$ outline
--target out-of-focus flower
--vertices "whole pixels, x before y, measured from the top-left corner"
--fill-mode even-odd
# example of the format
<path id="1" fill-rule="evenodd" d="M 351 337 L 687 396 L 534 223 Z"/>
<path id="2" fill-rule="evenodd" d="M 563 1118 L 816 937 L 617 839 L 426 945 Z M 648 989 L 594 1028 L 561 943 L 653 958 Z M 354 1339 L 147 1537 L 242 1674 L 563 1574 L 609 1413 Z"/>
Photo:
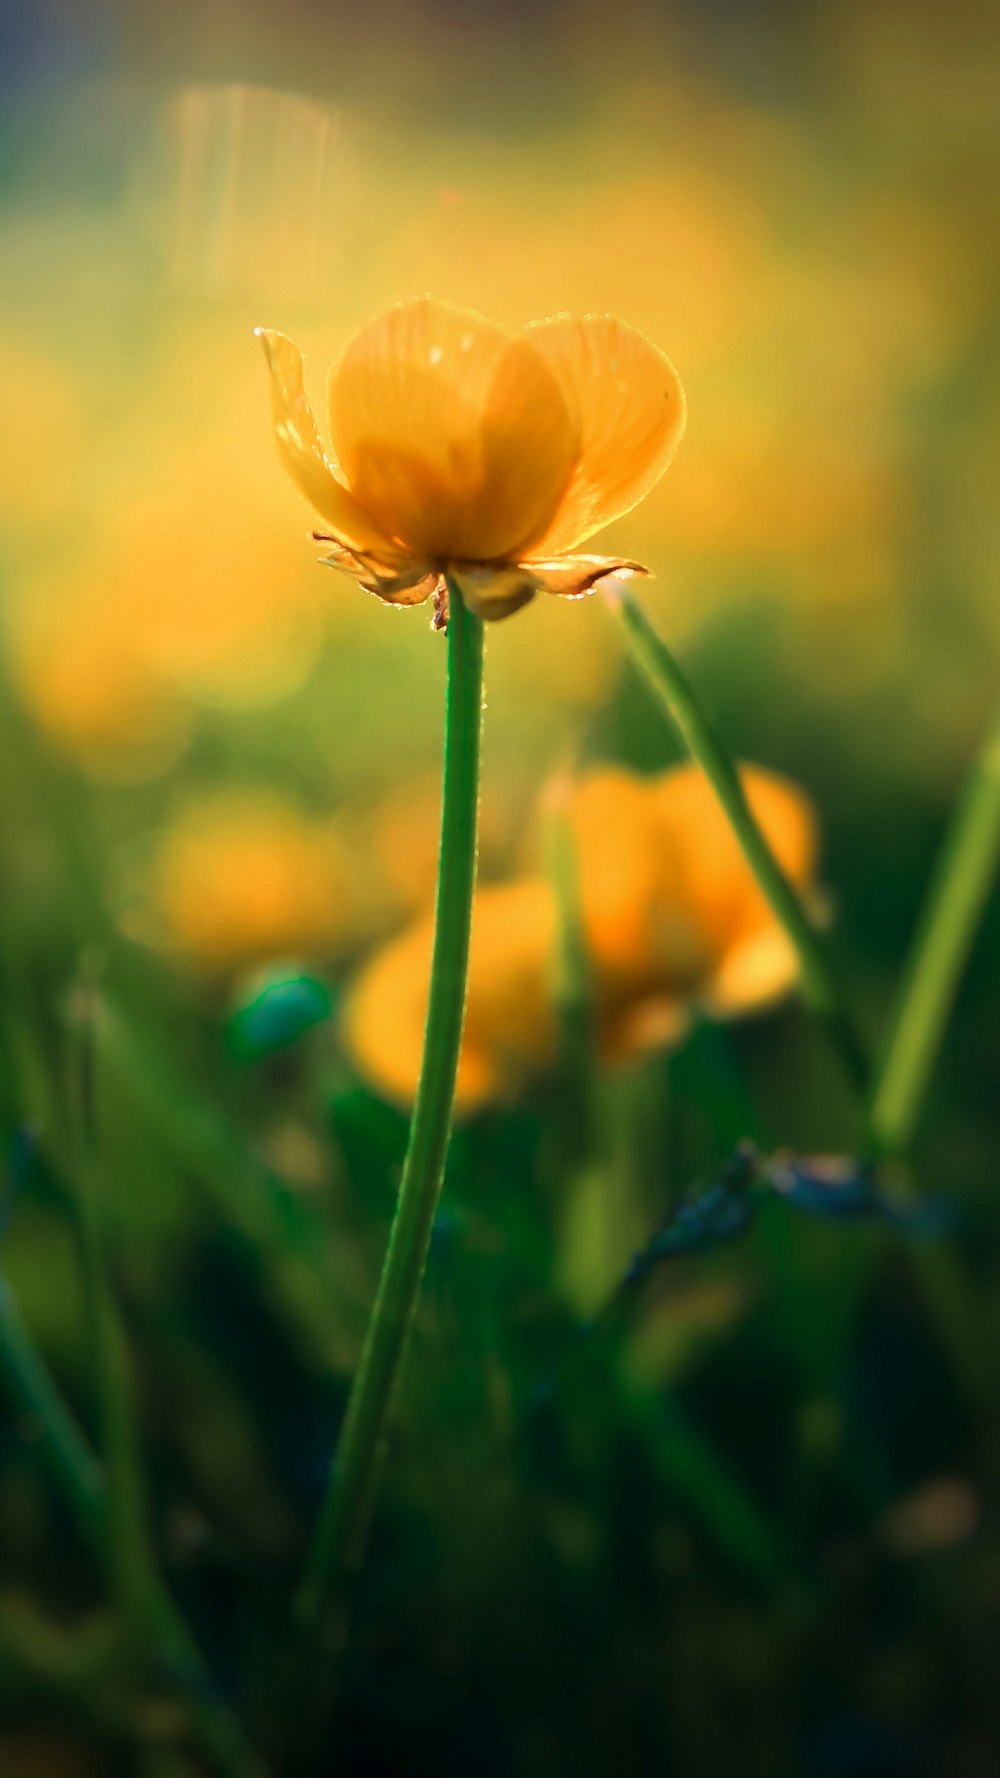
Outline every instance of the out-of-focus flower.
<path id="1" fill-rule="evenodd" d="M 11 662 L 22 698 L 33 717 L 59 751 L 96 776 L 122 781 L 144 778 L 171 765 L 186 742 L 192 716 L 188 702 L 150 667 L 103 598 L 95 598 L 88 584 L 71 586 L 57 606 L 24 602 L 10 617 Z"/>
<path id="2" fill-rule="evenodd" d="M 441 782 L 439 770 L 424 772 L 411 768 L 399 783 L 388 786 L 382 794 L 340 810 L 337 825 L 364 881 L 363 894 L 358 895 L 358 939 L 363 944 L 399 930 L 404 921 L 420 918 L 432 902 L 437 876 L 440 829 Z M 486 878 L 497 878 L 508 868 L 512 846 L 523 822 L 523 794 L 518 784 L 502 779 L 491 783 L 481 800 L 478 833 L 479 870 Z"/>
<path id="3" fill-rule="evenodd" d="M 206 974 L 227 975 L 249 963 L 290 956 L 305 959 L 325 956 L 339 948 L 349 927 L 345 867 L 338 840 L 327 822 L 306 815 L 275 797 L 248 795 L 209 797 L 188 810 L 164 837 L 152 862 L 141 907 L 124 921 L 133 935 L 178 953 Z"/>
<path id="4" fill-rule="evenodd" d="M 540 591 L 579 597 L 605 575 L 643 572 L 640 565 L 618 558 L 575 555 L 580 545 L 646 496 L 665 470 L 684 430 L 685 408 L 681 383 L 670 361 L 643 335 L 614 318 L 556 316 L 514 333 L 470 310 L 425 297 L 393 307 L 355 334 L 333 367 L 328 384 L 328 419 L 334 458 L 326 456 L 304 391 L 301 353 L 280 333 L 260 329 L 270 369 L 275 423 L 281 457 L 302 492 L 331 528 L 325 539 L 336 547 L 326 560 L 390 603 L 414 604 L 445 595 L 444 571 L 455 579 L 469 608 L 493 620 L 511 614 Z"/>
<path id="5" fill-rule="evenodd" d="M 554 1059 L 557 1025 L 550 989 L 550 971 L 556 936 L 556 907 L 547 881 L 533 878 L 481 890 L 475 903 L 471 937 L 466 1018 L 456 1089 L 456 1108 L 467 1114 L 492 1101 L 513 1096 L 524 1081 Z M 413 1096 L 419 1072 L 430 979 L 433 921 L 427 917 L 379 950 L 360 974 L 348 999 L 343 1033 L 359 1069 L 384 1095 L 407 1104 Z"/>
<path id="6" fill-rule="evenodd" d="M 794 952 L 761 892 L 707 780 L 693 764 L 644 779 L 617 768 L 601 768 L 585 776 L 566 809 L 575 842 L 585 940 L 592 965 L 605 1053 L 612 1058 L 674 1039 L 694 1001 L 721 1018 L 768 1006 L 791 987 L 798 971 Z M 749 803 L 792 884 L 806 892 L 812 884 L 818 853 L 817 825 L 807 798 L 794 785 L 759 767 L 741 768 Z"/>
<path id="7" fill-rule="evenodd" d="M 599 1054 L 610 1063 L 679 1041 L 696 1005 L 721 1018 L 765 1008 L 791 988 L 797 973 L 796 957 L 758 887 L 705 778 L 692 766 L 644 779 L 620 768 L 600 768 L 583 777 L 563 809 L 574 843 L 582 924 Z M 466 1027 L 458 1081 L 458 1108 L 466 1112 L 510 1094 L 556 1058 L 558 1027 L 555 991 L 559 912 L 551 884 L 533 877 L 480 891 L 473 918 Z M 428 917 L 382 948 L 362 971 L 348 997 L 343 1034 L 361 1070 L 384 1094 L 406 1102 L 412 1097 L 418 1075 L 430 974 L 432 923 Z M 754 812 L 790 879 L 808 893 L 818 854 L 816 828 L 809 802 L 798 788 L 759 767 L 744 767 L 743 781 Z"/>
<path id="8" fill-rule="evenodd" d="M 41 478 L 37 452 L 50 432 L 48 507 L 64 513 L 65 523 L 27 554 L 3 604 L 14 677 L 33 716 L 63 753 L 97 776 L 132 781 L 171 766 L 190 732 L 199 702 L 256 708 L 298 686 L 317 656 L 323 607 L 288 529 L 295 493 L 275 472 L 268 440 L 250 420 L 251 392 L 230 378 L 213 329 L 186 325 L 164 348 L 164 362 L 144 396 L 109 379 L 109 410 L 128 415 L 127 440 L 112 437 L 107 412 L 83 452 L 77 431 L 60 432 L 59 382 L 29 355 L 26 366 L 35 394 L 16 377 L 10 381 L 23 452 Z M 41 515 L 20 493 L 17 450 L 0 451 L 0 512 L 14 538 Z M 213 372 L 212 431 L 197 400 L 210 364 Z M 75 455 L 66 464 L 67 437 Z"/>

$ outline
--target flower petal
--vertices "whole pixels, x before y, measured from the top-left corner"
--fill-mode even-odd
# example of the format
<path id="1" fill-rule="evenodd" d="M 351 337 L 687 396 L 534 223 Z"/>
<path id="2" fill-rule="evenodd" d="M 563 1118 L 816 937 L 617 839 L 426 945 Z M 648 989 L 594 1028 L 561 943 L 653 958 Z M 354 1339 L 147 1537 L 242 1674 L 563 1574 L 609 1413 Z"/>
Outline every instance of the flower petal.
<path id="1" fill-rule="evenodd" d="M 575 788 L 568 809 L 579 883 L 580 914 L 600 996 L 610 1005 L 622 1005 L 662 988 L 680 999 L 715 960 L 704 939 L 697 913 L 682 897 L 664 890 L 664 845 L 652 783 L 620 767 L 596 767 L 585 774 Z"/>
<path id="2" fill-rule="evenodd" d="M 709 782 L 697 766 L 684 765 L 662 774 L 653 791 L 661 826 L 660 857 L 671 861 L 670 892 L 679 893 L 698 914 L 714 961 L 705 973 L 703 993 L 715 1011 L 749 1010 L 754 1004 L 766 1005 L 792 985 L 797 967 L 793 953 L 745 858 Z M 749 804 L 783 870 L 799 892 L 809 894 L 817 866 L 818 828 L 810 801 L 795 784 L 761 767 L 741 764 L 739 773 Z"/>
<path id="3" fill-rule="evenodd" d="M 490 561 L 519 556 L 551 525 L 578 457 L 580 431 L 574 398 L 567 398 L 554 371 L 526 335 L 513 335 L 479 314 L 425 297 L 392 308 L 358 332 L 331 372 L 328 392 L 331 441 L 350 487 L 388 533 L 419 554 L 440 560 Z"/>
<path id="4" fill-rule="evenodd" d="M 362 549 L 385 549 L 390 556 L 394 555 L 388 540 L 352 493 L 338 479 L 323 450 L 308 399 L 304 391 L 302 355 L 292 341 L 277 331 L 258 328 L 270 372 L 273 415 L 279 451 L 283 462 L 300 492 L 347 543 Z"/>
<path id="5" fill-rule="evenodd" d="M 527 561 L 517 564 L 461 563 L 450 566 L 449 577 L 456 581 L 469 608 L 483 619 L 496 621 L 512 614 L 529 602 L 539 592 L 580 599 L 590 593 L 600 581 L 608 577 L 628 578 L 634 575 L 648 575 L 649 571 L 639 563 L 615 557 L 573 556 L 541 561 Z"/>
<path id="6" fill-rule="evenodd" d="M 553 559 L 528 561 L 519 565 L 521 571 L 531 576 L 537 591 L 573 598 L 582 597 L 593 591 L 599 582 L 606 578 L 626 579 L 638 576 L 650 578 L 650 571 L 638 562 L 622 558 L 587 555 L 571 555 Z"/>
<path id="7" fill-rule="evenodd" d="M 799 972 L 797 958 L 789 940 L 775 922 L 758 930 L 729 949 L 704 994 L 705 1009 L 721 1019 L 765 1010 L 786 995 L 794 987 Z"/>
<path id="8" fill-rule="evenodd" d="M 686 1003 L 665 992 L 627 1002 L 599 1015 L 598 1028 L 598 1047 L 602 1060 L 610 1064 L 622 1064 L 648 1053 L 675 1047 L 684 1039 L 690 1024 L 690 1009 Z"/>
<path id="9" fill-rule="evenodd" d="M 334 538 L 320 538 L 317 534 L 317 540 L 335 542 L 336 548 L 321 559 L 321 564 L 331 567 L 352 577 L 366 590 L 388 603 L 408 606 L 423 603 L 436 591 L 440 578 L 438 571 L 418 562 L 409 563 L 399 572 L 367 553 L 356 550 Z"/>
<path id="10" fill-rule="evenodd" d="M 580 459 L 555 519 L 541 541 L 545 552 L 553 555 L 572 550 L 598 530 L 627 512 L 646 496 L 665 471 L 684 431 L 685 399 L 678 374 L 668 358 L 641 333 L 610 316 L 558 317 L 531 325 L 524 332 L 558 376 L 568 403 L 576 405 L 583 421 Z"/>

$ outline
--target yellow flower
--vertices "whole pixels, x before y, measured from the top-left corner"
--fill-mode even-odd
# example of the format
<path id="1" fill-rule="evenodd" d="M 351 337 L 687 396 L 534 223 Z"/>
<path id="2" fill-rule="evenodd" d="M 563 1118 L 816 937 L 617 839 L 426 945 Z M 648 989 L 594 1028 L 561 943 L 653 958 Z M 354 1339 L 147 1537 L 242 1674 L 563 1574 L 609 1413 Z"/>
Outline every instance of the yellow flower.
<path id="1" fill-rule="evenodd" d="M 177 952 L 205 974 L 225 976 L 250 963 L 286 956 L 321 958 L 340 948 L 351 921 L 345 910 L 347 874 L 337 837 L 327 823 L 265 793 L 221 794 L 204 797 L 187 809 L 160 842 L 149 873 L 145 907 L 125 922 L 133 935 Z"/>
<path id="2" fill-rule="evenodd" d="M 304 389 L 301 352 L 280 333 L 259 329 L 270 368 L 275 425 L 281 457 L 299 488 L 331 529 L 321 537 L 336 546 L 326 560 L 390 603 L 417 604 L 436 594 L 444 609 L 444 572 L 454 577 L 470 609 L 491 619 L 509 615 L 541 591 L 579 597 L 605 575 L 643 573 L 641 565 L 618 558 L 575 554 L 581 544 L 643 499 L 663 474 L 684 431 L 685 407 L 682 387 L 672 364 L 644 335 L 614 318 L 557 316 L 512 333 L 474 311 L 424 297 L 392 307 L 349 340 L 329 375 L 327 395 L 331 457 L 321 442 Z"/>
<path id="3" fill-rule="evenodd" d="M 556 1021 L 549 980 L 556 935 L 556 908 L 548 883 L 532 878 L 480 890 L 474 908 L 470 950 L 467 1007 L 456 1089 L 456 1111 L 466 1115 L 492 1102 L 514 1096 L 519 1086 L 555 1057 Z M 348 996 L 342 1033 L 359 1069 L 385 1097 L 409 1104 L 418 1080 L 429 991 L 433 920 L 429 915 L 381 948 L 363 968 Z"/>
<path id="4" fill-rule="evenodd" d="M 133 782 L 166 769 L 184 748 L 192 719 L 188 703 L 144 658 L 120 620 L 120 610 L 84 577 L 68 580 L 62 601 L 46 602 L 43 587 L 27 582 L 28 597 L 10 611 L 10 657 L 21 695 L 36 722 L 63 754 L 97 777 Z"/>
<path id="5" fill-rule="evenodd" d="M 696 1006 L 721 1019 L 762 1010 L 791 989 L 797 976 L 796 956 L 759 889 L 706 779 L 695 766 L 683 766 L 646 779 L 616 767 L 593 770 L 576 785 L 566 808 L 577 856 L 580 903 L 599 1055 L 612 1064 L 680 1041 Z M 480 891 L 473 916 L 467 1011 L 456 1103 L 462 1114 L 510 1096 L 556 1059 L 558 1023 L 554 996 L 559 913 L 550 884 L 542 878 L 530 877 Z M 343 1035 L 361 1071 L 388 1097 L 409 1103 L 417 1082 L 429 986 L 433 922 L 427 917 L 381 948 L 362 970 L 348 994 Z M 758 767 L 744 766 L 741 773 L 751 806 L 787 874 L 800 891 L 810 893 L 817 862 L 817 828 L 810 804 L 798 787 Z"/>
<path id="6" fill-rule="evenodd" d="M 733 1017 L 770 1006 L 793 986 L 799 969 L 794 951 L 759 887 L 708 781 L 698 767 L 688 764 L 645 779 L 617 768 L 600 768 L 586 775 L 572 796 L 568 812 L 575 842 L 585 940 L 591 963 L 603 1055 L 615 1060 L 676 1039 L 695 1004 L 716 1017 Z M 793 885 L 808 897 L 812 893 L 818 856 L 818 829 L 809 800 L 794 784 L 760 767 L 743 765 L 740 772 L 747 798 L 771 847 Z"/>

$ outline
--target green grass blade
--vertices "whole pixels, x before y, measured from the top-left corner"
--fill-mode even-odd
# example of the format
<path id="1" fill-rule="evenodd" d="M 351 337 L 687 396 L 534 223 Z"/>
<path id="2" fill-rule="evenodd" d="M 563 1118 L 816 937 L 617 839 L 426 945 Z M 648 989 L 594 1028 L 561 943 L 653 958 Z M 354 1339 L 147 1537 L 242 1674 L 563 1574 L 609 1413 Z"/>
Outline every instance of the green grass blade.
<path id="1" fill-rule="evenodd" d="M 98 1402 L 108 1497 L 107 1537 L 112 1584 L 124 1612 L 143 1589 L 150 1567 L 139 1443 L 131 1398 L 128 1359 L 123 1330 L 107 1273 L 102 1205 L 104 1187 L 98 1145 L 93 1026 L 99 988 L 82 973 L 74 986 L 71 1003 L 74 1064 L 73 1093 L 76 1138 L 76 1206 L 91 1359 Z"/>
<path id="2" fill-rule="evenodd" d="M 909 1147 L 953 1002 L 1000 859 L 1000 708 L 989 725 L 984 743 L 966 782 L 941 849 L 903 976 L 871 1092 L 868 1125 L 871 1145 L 879 1155 L 900 1155 Z"/>
<path id="3" fill-rule="evenodd" d="M 796 952 L 799 961 L 803 999 L 829 1030 L 854 1085 L 863 1092 L 868 1078 L 868 1066 L 864 1048 L 843 997 L 825 945 L 774 854 L 750 806 L 740 778 L 685 673 L 628 591 L 618 585 L 607 594 L 608 604 L 620 622 L 631 656 L 687 747 L 708 778 L 761 889 Z"/>

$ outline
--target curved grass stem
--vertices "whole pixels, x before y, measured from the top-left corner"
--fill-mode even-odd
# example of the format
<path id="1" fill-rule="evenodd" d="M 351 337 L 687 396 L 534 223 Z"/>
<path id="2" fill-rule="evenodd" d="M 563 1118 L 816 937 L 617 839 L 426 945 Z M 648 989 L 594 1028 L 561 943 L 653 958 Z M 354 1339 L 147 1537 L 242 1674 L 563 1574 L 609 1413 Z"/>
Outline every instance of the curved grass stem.
<path id="1" fill-rule="evenodd" d="M 864 1091 L 869 1073 L 865 1051 L 839 988 L 826 947 L 775 856 L 751 808 L 739 776 L 685 673 L 628 591 L 619 584 L 607 592 L 608 603 L 620 622 L 631 656 L 688 749 L 707 776 L 762 891 L 797 954 L 803 998 L 830 1033 L 856 1090 Z"/>
<path id="2" fill-rule="evenodd" d="M 874 1152 L 882 1157 L 902 1155 L 908 1149 L 959 983 L 1000 858 L 1000 706 L 992 717 L 981 751 L 969 775 L 943 843 L 904 972 L 871 1091 L 868 1118 L 869 1141 Z"/>
<path id="3" fill-rule="evenodd" d="M 480 735 L 482 718 L 483 625 L 464 605 L 457 587 L 449 584 L 450 605 L 441 834 L 431 981 L 421 1069 L 395 1216 L 361 1361 L 352 1388 L 319 1521 L 293 1603 L 293 1614 L 308 1669 L 324 1654 L 323 1629 L 345 1567 L 357 1556 L 377 1481 L 389 1415 L 417 1299 L 442 1182 L 449 1138 L 464 1013 L 470 930 L 476 866 Z"/>

